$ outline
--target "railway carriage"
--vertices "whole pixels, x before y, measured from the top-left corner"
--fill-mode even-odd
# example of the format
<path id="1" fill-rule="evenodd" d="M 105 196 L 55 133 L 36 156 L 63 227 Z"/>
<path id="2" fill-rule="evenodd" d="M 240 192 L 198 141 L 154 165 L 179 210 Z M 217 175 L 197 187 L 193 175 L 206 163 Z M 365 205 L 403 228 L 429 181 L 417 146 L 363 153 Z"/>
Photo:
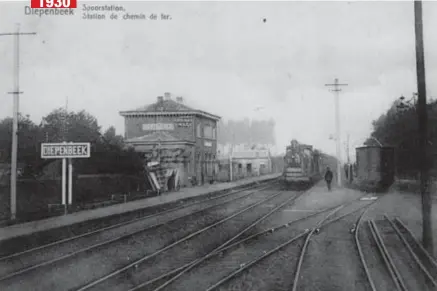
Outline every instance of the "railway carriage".
<path id="1" fill-rule="evenodd" d="M 395 175 L 394 154 L 394 147 L 367 146 L 356 148 L 356 161 L 357 167 L 356 180 L 363 190 L 374 191 L 385 191 L 393 184 Z"/>

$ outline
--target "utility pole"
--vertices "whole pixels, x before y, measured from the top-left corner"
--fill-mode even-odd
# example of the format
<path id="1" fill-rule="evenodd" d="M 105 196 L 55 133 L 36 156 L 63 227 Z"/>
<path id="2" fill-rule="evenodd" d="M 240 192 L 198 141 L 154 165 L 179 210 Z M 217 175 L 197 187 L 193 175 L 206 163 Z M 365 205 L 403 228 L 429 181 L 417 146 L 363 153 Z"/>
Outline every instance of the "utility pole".
<path id="1" fill-rule="evenodd" d="M 229 158 L 230 166 L 229 171 L 230 169 L 230 180 L 232 183 L 233 179 L 233 155 L 234 149 L 235 135 L 236 134 L 232 133 L 232 139 L 230 151 Z"/>
<path id="2" fill-rule="evenodd" d="M 351 174 L 350 157 L 350 135 L 348 132 L 347 137 L 346 147 L 347 155 L 347 178 L 348 182 L 349 182 L 353 181 L 351 179 L 352 172 Z"/>
<path id="3" fill-rule="evenodd" d="M 12 140 L 11 167 L 11 176 L 10 189 L 11 193 L 10 202 L 10 216 L 11 220 L 16 220 L 16 201 L 17 179 L 17 168 L 18 128 L 19 106 L 19 95 L 24 92 L 20 92 L 19 85 L 19 39 L 20 35 L 37 35 L 34 32 L 30 33 L 20 33 L 20 27 L 18 23 L 17 25 L 16 32 L 8 33 L 0 33 L 0 36 L 15 36 L 15 53 L 14 76 L 14 87 L 13 92 L 8 92 L 8 94 L 13 94 L 13 117 Z"/>
<path id="4" fill-rule="evenodd" d="M 63 157 L 62 162 L 62 188 L 61 186 L 62 192 L 62 198 L 61 202 L 64 207 L 64 214 L 67 214 L 68 210 L 67 207 L 67 187 L 66 183 L 67 179 L 66 180 L 67 174 L 67 159 Z M 68 103 L 68 99 L 67 97 L 65 107 L 61 114 L 61 129 L 60 138 L 61 142 L 65 144 L 66 143 L 67 135 L 67 121 Z"/>
<path id="5" fill-rule="evenodd" d="M 337 164 L 337 178 L 338 186 L 341 187 L 342 185 L 342 181 L 341 176 L 342 178 L 341 163 L 341 143 L 340 122 L 340 115 L 339 94 L 340 90 L 341 92 L 340 86 L 346 86 L 349 84 L 340 84 L 337 78 L 335 78 L 334 83 L 335 84 L 325 84 L 325 86 L 334 86 L 334 87 L 333 91 L 335 96 L 335 110 L 336 132 L 336 142 Z"/>
<path id="6" fill-rule="evenodd" d="M 350 135 L 348 132 L 346 141 L 344 145 L 345 145 L 345 148 L 347 160 L 348 165 L 350 162 Z"/>
<path id="7" fill-rule="evenodd" d="M 422 213 L 423 225 L 422 242 L 425 249 L 433 256 L 432 218 L 431 220 L 432 208 L 431 194 L 427 186 L 428 180 L 427 141 L 427 121 L 428 123 L 427 111 L 425 67 L 424 53 L 423 32 L 422 9 L 422 1 L 414 1 L 415 29 L 416 57 L 416 71 L 417 75 L 418 97 L 417 107 L 420 138 L 420 168 L 420 187 L 422 199 Z"/>

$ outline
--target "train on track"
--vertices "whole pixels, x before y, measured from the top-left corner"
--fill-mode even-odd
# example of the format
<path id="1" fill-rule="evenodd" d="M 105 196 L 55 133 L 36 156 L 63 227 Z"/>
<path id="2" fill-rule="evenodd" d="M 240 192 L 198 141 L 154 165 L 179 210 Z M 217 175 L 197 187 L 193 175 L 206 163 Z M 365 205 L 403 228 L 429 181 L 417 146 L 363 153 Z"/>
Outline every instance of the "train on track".
<path id="1" fill-rule="evenodd" d="M 317 151 L 313 150 L 313 146 L 299 143 L 297 140 L 292 140 L 289 146 L 286 147 L 286 153 L 284 157 L 284 163 L 283 178 L 284 182 L 287 187 L 308 187 L 312 185 L 316 182 L 321 179 L 323 171 L 322 155 Z"/>

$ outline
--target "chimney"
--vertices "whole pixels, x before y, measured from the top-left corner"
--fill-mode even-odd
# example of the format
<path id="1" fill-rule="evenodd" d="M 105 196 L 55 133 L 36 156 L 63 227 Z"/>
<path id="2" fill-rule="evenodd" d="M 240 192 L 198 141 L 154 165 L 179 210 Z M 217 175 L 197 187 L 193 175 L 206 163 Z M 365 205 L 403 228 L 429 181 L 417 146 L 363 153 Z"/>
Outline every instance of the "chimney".
<path id="1" fill-rule="evenodd" d="M 157 98 L 157 102 L 160 103 L 162 103 L 164 99 L 163 100 L 163 96 L 158 96 Z"/>
<path id="2" fill-rule="evenodd" d="M 171 94 L 169 92 L 165 92 L 164 94 L 165 98 L 165 100 L 170 100 L 171 98 Z"/>
<path id="3" fill-rule="evenodd" d="M 176 101 L 179 103 L 183 104 L 183 97 L 179 97 L 181 96 L 177 97 L 176 96 Z"/>

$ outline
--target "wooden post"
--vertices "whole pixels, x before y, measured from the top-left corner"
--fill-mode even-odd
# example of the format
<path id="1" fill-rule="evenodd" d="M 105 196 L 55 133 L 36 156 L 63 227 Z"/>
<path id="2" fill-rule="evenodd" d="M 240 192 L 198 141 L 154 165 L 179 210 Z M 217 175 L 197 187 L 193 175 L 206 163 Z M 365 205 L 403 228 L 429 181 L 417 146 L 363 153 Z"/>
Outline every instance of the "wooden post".
<path id="1" fill-rule="evenodd" d="M 428 170 L 429 162 L 427 159 L 427 146 L 428 142 L 427 133 L 427 107 L 425 67 L 424 54 L 423 32 L 422 9 L 422 1 L 414 1 L 415 27 L 416 55 L 416 71 L 417 75 L 418 97 L 417 109 L 418 115 L 420 139 L 420 173 L 420 188 L 422 199 L 422 209 L 423 231 L 422 236 L 424 248 L 431 254 L 433 254 L 432 218 L 431 220 L 432 208 L 432 203 L 430 189 L 428 189 Z"/>

